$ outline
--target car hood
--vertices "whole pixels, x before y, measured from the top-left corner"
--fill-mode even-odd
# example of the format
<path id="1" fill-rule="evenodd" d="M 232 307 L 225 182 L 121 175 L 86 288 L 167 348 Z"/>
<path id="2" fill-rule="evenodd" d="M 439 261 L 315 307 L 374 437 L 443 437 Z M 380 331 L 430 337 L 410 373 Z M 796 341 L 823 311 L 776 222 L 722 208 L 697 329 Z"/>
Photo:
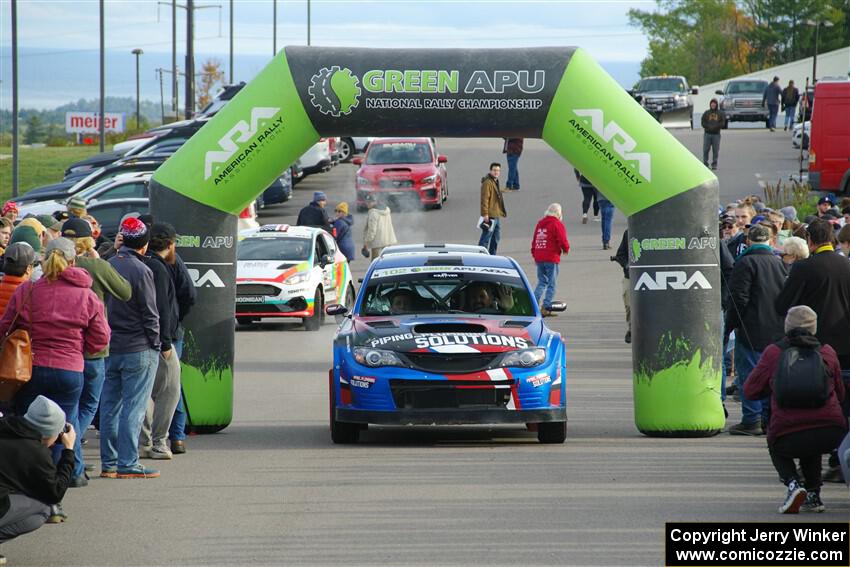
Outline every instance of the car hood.
<path id="1" fill-rule="evenodd" d="M 310 262 L 292 261 L 286 261 L 246 260 L 237 262 L 237 280 L 265 281 L 281 283 L 287 278 L 300 271 L 308 270 L 310 266 Z"/>
<path id="2" fill-rule="evenodd" d="M 536 346 L 543 331 L 541 320 L 529 317 L 492 316 L 470 317 L 425 316 L 386 316 L 354 317 L 354 345 L 374 347 L 399 352 L 427 352 L 448 353 L 503 352 Z"/>

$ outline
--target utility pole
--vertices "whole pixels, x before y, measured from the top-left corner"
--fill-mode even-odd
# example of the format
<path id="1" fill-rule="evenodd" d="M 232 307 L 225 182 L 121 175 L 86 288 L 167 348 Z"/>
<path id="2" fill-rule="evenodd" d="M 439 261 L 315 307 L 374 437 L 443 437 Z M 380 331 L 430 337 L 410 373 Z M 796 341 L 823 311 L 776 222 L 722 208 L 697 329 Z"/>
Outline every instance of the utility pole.
<path id="1" fill-rule="evenodd" d="M 175 121 L 179 119 L 178 90 L 177 67 L 176 59 L 177 47 L 177 24 L 176 20 L 177 10 L 177 0 L 172 0 L 172 108 L 175 117 Z"/>
<path id="2" fill-rule="evenodd" d="M 307 0 L 307 46 L 311 46 L 311 4 L 310 0 Z"/>
<path id="3" fill-rule="evenodd" d="M 105 23 L 104 8 L 104 0 L 99 0 L 99 18 L 100 22 L 99 31 L 100 38 L 99 39 L 100 52 L 99 56 L 100 76 L 100 85 L 99 92 L 100 96 L 99 105 L 99 149 L 102 154 L 105 150 L 105 126 L 104 122 L 105 114 L 105 41 L 104 25 Z"/>
<path id="4" fill-rule="evenodd" d="M 234 84 L 234 56 L 233 58 L 234 50 L 234 0 L 229 0 L 229 74 L 230 78 L 229 80 L 230 84 Z"/>
<path id="5" fill-rule="evenodd" d="M 164 125 L 165 121 L 165 115 L 164 98 L 163 75 L 163 69 L 157 68 L 156 70 L 159 77 L 160 90 L 161 98 L 161 121 Z"/>
<path id="6" fill-rule="evenodd" d="M 135 55 L 136 59 L 136 129 L 139 130 L 140 128 L 140 55 L 143 54 L 143 50 L 141 48 L 133 49 L 131 53 Z"/>
<path id="7" fill-rule="evenodd" d="M 11 0 L 12 67 L 12 196 L 17 197 L 18 193 L 19 139 L 18 98 L 18 67 L 17 44 L 17 0 Z"/>
<path id="8" fill-rule="evenodd" d="M 277 0 L 272 0 L 273 6 L 273 57 L 277 52 L 276 42 L 277 44 Z"/>
<path id="9" fill-rule="evenodd" d="M 194 112 L 194 53 L 193 42 L 194 38 L 193 34 L 194 20 L 194 0 L 186 0 L 187 22 L 187 44 L 185 69 L 186 83 L 185 108 L 185 118 L 190 120 Z"/>

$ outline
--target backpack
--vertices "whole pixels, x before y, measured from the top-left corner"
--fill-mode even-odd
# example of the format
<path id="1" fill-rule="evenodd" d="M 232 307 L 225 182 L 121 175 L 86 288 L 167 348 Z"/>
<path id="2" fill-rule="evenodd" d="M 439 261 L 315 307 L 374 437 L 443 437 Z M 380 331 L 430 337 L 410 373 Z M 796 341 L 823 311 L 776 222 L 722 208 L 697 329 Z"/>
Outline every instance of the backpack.
<path id="1" fill-rule="evenodd" d="M 793 345 L 786 340 L 776 344 L 783 350 L 773 378 L 772 390 L 778 406 L 782 408 L 807 409 L 823 407 L 829 398 L 831 377 L 820 353 L 820 345 L 812 347 Z"/>

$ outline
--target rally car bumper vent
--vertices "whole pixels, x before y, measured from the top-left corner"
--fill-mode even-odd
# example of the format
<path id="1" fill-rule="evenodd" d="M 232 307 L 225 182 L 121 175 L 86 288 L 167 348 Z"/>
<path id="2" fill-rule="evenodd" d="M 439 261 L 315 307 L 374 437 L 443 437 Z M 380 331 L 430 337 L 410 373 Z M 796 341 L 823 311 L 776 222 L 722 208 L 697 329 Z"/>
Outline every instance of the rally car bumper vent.
<path id="1" fill-rule="evenodd" d="M 504 409 L 511 397 L 510 380 L 486 382 L 470 380 L 443 382 L 421 380 L 390 380 L 390 387 L 396 407 L 400 409 L 418 409 L 475 408 Z"/>
<path id="2" fill-rule="evenodd" d="M 465 373 L 481 371 L 490 368 L 494 361 L 501 353 L 473 353 L 469 354 L 461 353 L 442 354 L 432 353 L 404 353 L 406 357 L 414 368 L 434 373 Z"/>

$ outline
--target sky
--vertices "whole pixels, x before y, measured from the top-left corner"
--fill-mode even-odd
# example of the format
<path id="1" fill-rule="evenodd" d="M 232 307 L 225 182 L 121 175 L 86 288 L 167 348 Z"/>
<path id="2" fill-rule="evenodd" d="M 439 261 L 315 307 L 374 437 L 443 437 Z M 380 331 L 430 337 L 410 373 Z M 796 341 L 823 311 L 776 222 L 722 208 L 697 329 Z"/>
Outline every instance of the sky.
<path id="1" fill-rule="evenodd" d="M 627 11 L 631 8 L 653 10 L 655 2 L 544 0 L 311 0 L 311 45 L 325 46 L 380 47 L 518 47 L 574 44 L 585 48 L 620 82 L 628 87 L 638 78 L 639 64 L 647 53 L 647 41 L 639 29 L 628 25 Z M 51 108 L 81 98 L 93 99 L 98 97 L 98 1 L 18 0 L 20 108 Z M 171 0 L 109 0 L 105 1 L 106 89 L 108 96 L 135 96 L 135 61 L 132 48 L 144 49 L 140 59 L 140 98 L 160 102 L 160 83 L 156 68 L 171 69 Z M 273 0 L 234 0 L 234 80 L 250 80 L 273 55 Z M 195 12 L 195 72 L 205 60 L 218 57 L 228 72 L 229 22 L 229 0 L 196 0 L 196 6 L 208 6 Z M 277 49 L 287 45 L 307 45 L 307 0 L 277 0 Z M 11 108 L 11 1 L 0 0 L 0 108 Z M 185 10 L 177 8 L 178 68 L 184 68 L 186 24 Z M 169 75 L 165 75 L 164 99 L 170 100 Z"/>

